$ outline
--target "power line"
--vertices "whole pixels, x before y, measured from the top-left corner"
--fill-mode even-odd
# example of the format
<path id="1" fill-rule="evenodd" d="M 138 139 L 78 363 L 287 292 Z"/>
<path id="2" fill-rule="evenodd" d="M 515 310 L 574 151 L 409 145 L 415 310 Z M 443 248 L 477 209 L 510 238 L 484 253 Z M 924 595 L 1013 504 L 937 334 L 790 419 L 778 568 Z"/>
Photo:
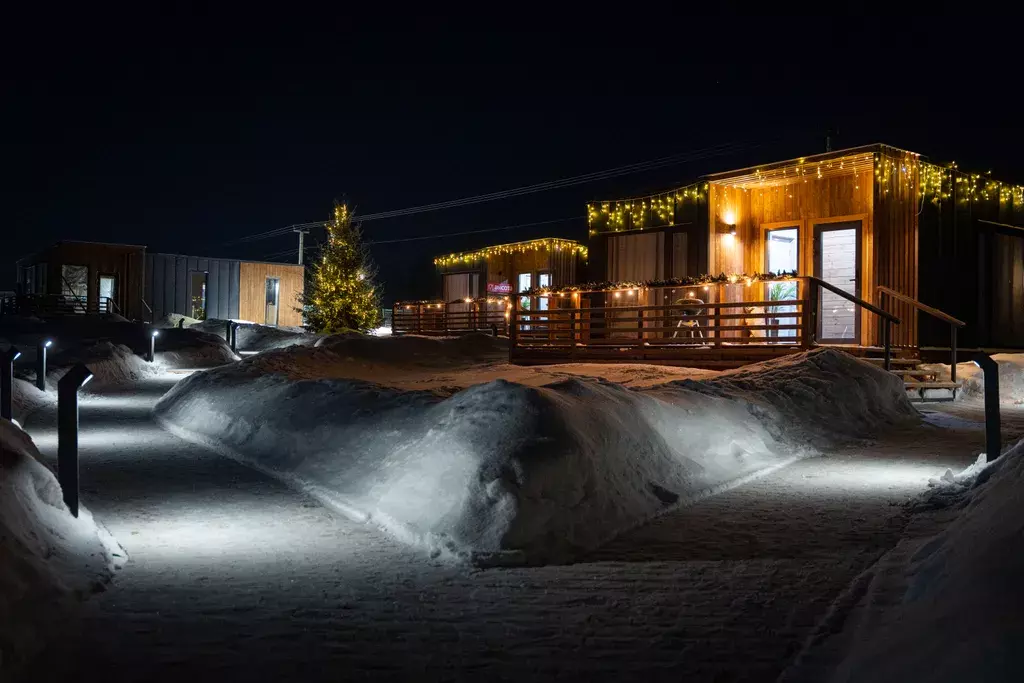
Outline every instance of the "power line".
<path id="1" fill-rule="evenodd" d="M 466 231 L 436 235 L 429 235 L 406 238 L 400 238 L 388 240 L 367 241 L 362 244 L 373 245 L 409 242 L 438 239 L 475 234 L 489 233 L 556 223 L 564 223 L 577 220 L 582 220 L 584 216 L 574 216 L 574 217 L 555 219 L 486 229 Z M 299 249 L 291 249 L 264 255 L 262 258 L 269 258 L 297 254 Z"/>
<path id="2" fill-rule="evenodd" d="M 599 181 L 687 162 L 728 154 L 747 148 L 760 146 L 765 143 L 750 145 L 730 143 L 702 149 L 691 153 L 674 155 L 591 173 L 476 196 L 395 210 L 357 216 L 359 222 L 387 219 L 499 200 L 545 191 Z M 285 227 L 241 238 L 231 243 L 245 242 L 272 237 L 290 232 L 293 228 L 303 226 L 322 226 L 327 221 L 314 221 Z"/>

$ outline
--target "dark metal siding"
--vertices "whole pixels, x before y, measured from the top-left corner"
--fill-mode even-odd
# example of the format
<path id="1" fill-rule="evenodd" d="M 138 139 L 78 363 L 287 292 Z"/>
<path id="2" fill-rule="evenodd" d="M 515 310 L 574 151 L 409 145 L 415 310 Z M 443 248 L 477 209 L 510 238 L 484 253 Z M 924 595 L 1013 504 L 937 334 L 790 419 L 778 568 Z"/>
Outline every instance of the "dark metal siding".
<path id="1" fill-rule="evenodd" d="M 155 320 L 172 313 L 185 314 L 191 313 L 190 273 L 195 272 L 207 272 L 207 307 L 206 314 L 208 318 L 238 318 L 240 260 L 212 259 L 169 254 L 147 254 L 146 281 L 145 289 L 147 298 L 153 308 Z"/>

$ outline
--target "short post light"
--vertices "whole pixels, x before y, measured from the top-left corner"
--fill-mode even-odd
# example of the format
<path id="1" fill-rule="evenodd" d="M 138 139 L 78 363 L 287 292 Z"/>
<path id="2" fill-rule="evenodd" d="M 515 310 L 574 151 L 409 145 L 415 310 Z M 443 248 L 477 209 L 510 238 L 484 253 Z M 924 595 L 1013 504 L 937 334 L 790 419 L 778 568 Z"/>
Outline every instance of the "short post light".
<path id="1" fill-rule="evenodd" d="M 58 382 L 58 481 L 62 489 L 63 499 L 72 515 L 77 518 L 79 510 L 79 469 L 78 446 L 79 416 L 78 391 L 93 378 L 93 373 L 83 364 L 79 363 L 69 370 Z"/>
<path id="2" fill-rule="evenodd" d="M 37 346 L 36 367 L 36 386 L 41 392 L 46 390 L 47 357 L 48 349 L 52 344 L 52 340 L 41 340 Z"/>
<path id="3" fill-rule="evenodd" d="M 984 375 L 984 394 L 986 437 L 986 455 L 989 463 L 1000 456 L 1001 448 L 1001 424 L 998 368 L 998 364 L 986 353 L 979 353 L 974 360 L 982 368 Z"/>
<path id="4" fill-rule="evenodd" d="M 230 319 L 226 321 L 225 333 L 224 340 L 228 345 L 232 345 L 232 333 L 233 323 Z"/>
<path id="5" fill-rule="evenodd" d="M 230 340 L 229 344 L 230 344 L 231 351 L 237 353 L 236 348 L 237 334 L 238 324 L 230 321 L 230 335 L 229 333 Z"/>
<path id="6" fill-rule="evenodd" d="M 159 334 L 159 330 L 154 329 L 151 333 L 150 340 L 148 355 L 147 360 L 149 363 L 153 363 L 155 359 L 155 340 Z"/>
<path id="7" fill-rule="evenodd" d="M 14 346 L 10 346 L 7 351 L 0 354 L 0 418 L 11 420 L 13 419 L 13 370 L 14 361 L 21 356 L 21 352 Z"/>

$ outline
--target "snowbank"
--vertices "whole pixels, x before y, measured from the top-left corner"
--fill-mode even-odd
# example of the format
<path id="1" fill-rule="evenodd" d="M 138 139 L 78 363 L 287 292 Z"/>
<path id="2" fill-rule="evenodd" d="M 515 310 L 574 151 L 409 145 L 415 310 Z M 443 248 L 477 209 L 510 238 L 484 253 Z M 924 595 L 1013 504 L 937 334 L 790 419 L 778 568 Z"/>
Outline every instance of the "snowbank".
<path id="1" fill-rule="evenodd" d="M 224 341 L 222 337 L 194 329 L 169 328 L 162 330 L 156 340 L 156 359 L 159 366 L 165 369 L 214 367 L 239 360 L 239 358 Z"/>
<path id="2" fill-rule="evenodd" d="M 260 352 L 295 345 L 313 345 L 321 336 L 306 331 L 301 327 L 272 327 L 246 321 L 237 321 L 238 325 L 236 332 L 236 349 L 240 351 L 251 351 Z M 208 319 L 190 328 L 219 336 L 223 339 L 225 334 L 227 321 L 222 319 Z"/>
<path id="3" fill-rule="evenodd" d="M 426 364 L 432 366 L 451 364 L 463 365 L 488 359 L 505 360 L 508 356 L 508 339 L 482 334 L 470 334 L 454 337 L 430 337 L 411 335 L 381 337 L 357 334 L 343 334 L 323 337 L 316 342 L 316 347 L 330 350 L 344 357 L 363 361 L 399 364 Z"/>
<path id="4" fill-rule="evenodd" d="M 44 407 L 55 405 L 57 401 L 57 395 L 55 391 L 44 392 L 39 390 L 34 384 L 19 378 L 14 378 L 12 401 L 13 418 L 18 424 L 23 425 L 31 414 Z"/>
<path id="5" fill-rule="evenodd" d="M 370 521 L 406 541 L 446 555 L 534 562 L 559 561 L 590 549 L 674 505 L 694 500 L 752 475 L 813 453 L 812 443 L 864 434 L 916 415 L 895 376 L 837 351 L 823 350 L 761 365 L 730 377 L 698 382 L 686 380 L 639 392 L 598 380 L 569 379 L 542 387 L 530 387 L 499 380 L 471 387 L 446 398 L 428 391 L 403 391 L 356 380 L 293 380 L 278 369 L 267 373 L 258 357 L 184 379 L 159 402 L 155 414 L 176 432 L 215 446 L 307 490 L 355 518 Z M 806 421 L 819 423 L 813 430 L 800 427 Z M 380 345 L 396 339 L 369 340 Z"/>
<path id="6" fill-rule="evenodd" d="M 85 363 L 93 373 L 93 380 L 82 390 L 88 392 L 98 391 L 148 378 L 161 373 L 158 369 L 124 345 L 103 341 L 84 349 L 62 352 L 51 357 L 48 364 L 47 383 L 48 390 L 56 392 L 59 379 L 77 363 Z M 34 379 L 34 371 L 28 375 Z"/>
<path id="7" fill-rule="evenodd" d="M 81 598 L 103 587 L 124 560 L 124 552 L 107 532 L 96 524 L 87 509 L 81 509 L 78 519 L 72 517 L 63 503 L 61 490 L 54 476 L 39 460 L 39 454 L 28 435 L 6 420 L 0 420 L 0 571 L 0 679 L 10 675 L 37 650 L 46 634 L 65 612 L 68 599 Z"/>
<path id="8" fill-rule="evenodd" d="M 945 486 L 955 490 L 971 486 L 955 500 L 960 514 L 937 535 L 904 542 L 880 561 L 873 571 L 866 593 L 847 620 L 847 627 L 839 636 L 848 646 L 833 656 L 836 663 L 831 679 L 815 676 L 815 680 L 940 683 L 1024 680 L 1024 659 L 1019 648 L 1024 639 L 1024 499 L 1024 440 L 987 467 L 972 465 L 969 476 L 947 478 Z"/>
<path id="9" fill-rule="evenodd" d="M 1017 405 L 1024 404 L 1024 354 L 995 354 L 991 357 L 996 361 L 999 367 L 1000 403 Z M 984 372 L 975 362 L 957 363 L 957 380 L 961 387 L 957 394 L 957 399 L 982 399 L 984 395 Z M 950 366 L 946 363 L 921 366 L 936 372 L 939 380 L 946 381 L 950 380 Z"/>

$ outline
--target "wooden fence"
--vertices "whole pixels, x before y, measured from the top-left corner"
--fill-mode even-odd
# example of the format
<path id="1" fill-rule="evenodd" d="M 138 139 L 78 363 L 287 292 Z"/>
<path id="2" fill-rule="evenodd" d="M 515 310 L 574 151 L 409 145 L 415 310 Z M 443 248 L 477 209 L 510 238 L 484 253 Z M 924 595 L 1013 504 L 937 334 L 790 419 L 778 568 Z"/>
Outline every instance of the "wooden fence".
<path id="1" fill-rule="evenodd" d="M 501 299 L 478 299 L 469 301 L 447 302 L 418 302 L 410 303 L 396 302 L 393 309 L 392 320 L 392 333 L 396 335 L 411 334 L 442 336 L 479 332 L 497 335 L 508 335 L 508 301 Z"/>

